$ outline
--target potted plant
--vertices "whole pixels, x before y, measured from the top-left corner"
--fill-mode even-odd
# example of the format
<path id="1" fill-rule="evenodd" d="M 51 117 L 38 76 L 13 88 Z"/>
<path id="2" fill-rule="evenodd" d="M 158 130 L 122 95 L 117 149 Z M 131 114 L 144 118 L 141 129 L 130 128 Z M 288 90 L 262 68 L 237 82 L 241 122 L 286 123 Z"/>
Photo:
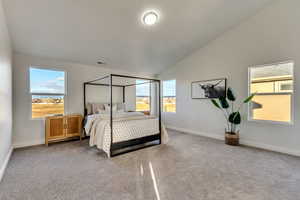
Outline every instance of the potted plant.
<path id="1" fill-rule="evenodd" d="M 216 107 L 222 111 L 225 118 L 226 119 L 227 127 L 225 130 L 225 143 L 229 145 L 235 146 L 239 145 L 239 131 L 238 127 L 241 123 L 241 116 L 240 111 L 243 105 L 249 103 L 255 95 L 256 94 L 253 94 L 245 99 L 241 103 L 238 107 L 235 107 L 234 102 L 235 104 L 236 98 L 232 90 L 229 86 L 226 93 L 226 96 L 220 97 L 217 102 L 217 100 L 215 99 L 211 99 L 211 101 Z"/>

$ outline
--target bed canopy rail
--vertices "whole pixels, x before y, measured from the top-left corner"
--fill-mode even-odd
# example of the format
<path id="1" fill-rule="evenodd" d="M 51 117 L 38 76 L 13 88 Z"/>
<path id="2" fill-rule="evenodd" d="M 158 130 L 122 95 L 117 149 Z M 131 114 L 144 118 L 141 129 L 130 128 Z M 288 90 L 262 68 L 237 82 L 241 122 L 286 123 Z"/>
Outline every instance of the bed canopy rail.
<path id="1" fill-rule="evenodd" d="M 126 88 L 138 85 L 147 84 L 157 83 L 157 96 L 156 100 L 158 101 L 156 105 L 158 113 L 159 132 L 157 134 L 143 137 L 125 141 L 119 142 L 113 142 L 113 109 L 110 109 L 110 121 L 111 139 L 111 143 L 110 154 L 112 157 L 126 153 L 134 151 L 148 147 L 161 144 L 162 136 L 161 113 L 161 82 L 159 79 L 155 79 L 142 77 L 124 75 L 114 74 L 109 74 L 111 75 L 104 76 L 91 81 L 85 82 L 83 83 L 84 103 L 84 114 L 85 118 L 88 115 L 86 105 L 87 101 L 86 96 L 86 90 L 88 85 L 109 87 L 109 101 L 110 105 L 113 105 L 113 88 L 117 87 L 122 88 L 122 94 L 123 92 L 122 99 L 125 104 L 125 96 Z M 114 78 L 132 79 L 139 80 L 143 80 L 146 82 L 136 83 L 127 83 L 125 80 L 125 83 L 120 82 L 115 84 L 113 81 Z M 151 86 L 149 96 L 150 100 L 152 99 Z M 139 145 L 139 147 L 135 148 L 128 148 Z M 158 143 L 150 143 L 156 141 Z M 104 84 L 103 81 L 107 81 Z M 147 144 L 146 146 L 146 142 L 151 144 Z"/>

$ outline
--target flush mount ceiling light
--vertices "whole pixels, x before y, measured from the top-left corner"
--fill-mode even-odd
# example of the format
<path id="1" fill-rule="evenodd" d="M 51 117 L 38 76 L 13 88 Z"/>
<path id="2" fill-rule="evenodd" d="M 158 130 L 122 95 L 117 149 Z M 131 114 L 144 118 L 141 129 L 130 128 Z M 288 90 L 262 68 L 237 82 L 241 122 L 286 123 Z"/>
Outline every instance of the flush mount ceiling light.
<path id="1" fill-rule="evenodd" d="M 142 20 L 144 24 L 150 26 L 156 24 L 158 20 L 158 14 L 154 11 L 147 11 L 149 12 L 145 12 L 143 15 Z"/>
<path id="2" fill-rule="evenodd" d="M 104 61 L 100 60 L 96 62 L 98 63 L 96 64 L 101 65 L 106 64 Z"/>

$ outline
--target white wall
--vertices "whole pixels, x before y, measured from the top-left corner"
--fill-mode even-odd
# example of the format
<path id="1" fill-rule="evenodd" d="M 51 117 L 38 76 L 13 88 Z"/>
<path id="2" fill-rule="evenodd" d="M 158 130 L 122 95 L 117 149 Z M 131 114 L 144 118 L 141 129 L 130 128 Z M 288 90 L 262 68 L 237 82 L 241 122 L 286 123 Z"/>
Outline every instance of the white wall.
<path id="1" fill-rule="evenodd" d="M 86 88 L 86 96 L 87 102 L 92 103 L 98 103 L 96 102 L 103 103 L 109 103 L 110 101 L 110 87 L 104 86 L 87 85 Z M 123 102 L 123 91 L 122 87 L 113 87 L 113 102 L 115 103 L 119 103 Z"/>
<path id="2" fill-rule="evenodd" d="M 232 29 L 186 58 L 178 63 L 173 67 L 162 73 L 159 77 L 163 79 L 177 79 L 177 114 L 164 114 L 164 121 L 170 127 L 176 127 L 190 132 L 207 135 L 213 137 L 222 138 L 224 133 L 224 122 L 222 114 L 212 106 L 209 100 L 191 100 L 190 87 L 191 81 L 212 79 L 223 77 L 227 77 L 230 85 L 236 92 L 241 99 L 247 96 L 247 70 L 250 66 L 281 61 L 291 60 L 295 61 L 295 117 L 294 126 L 282 125 L 258 122 L 245 122 L 242 127 L 241 134 L 242 142 L 248 144 L 279 151 L 300 155 L 300 89 L 300 14 L 299 10 L 300 6 L 300 1 L 296 0 L 281 0 L 274 3 L 240 25 Z"/>
<path id="3" fill-rule="evenodd" d="M 65 107 L 67 114 L 76 113 L 83 113 L 83 82 L 89 81 L 111 73 L 116 73 L 128 75 L 150 76 L 152 75 L 132 74 L 126 72 L 114 70 L 97 66 L 90 66 L 51 59 L 31 56 L 15 53 L 13 57 L 13 77 L 14 89 L 13 87 L 14 95 L 14 110 L 13 143 L 15 147 L 21 147 L 44 143 L 44 121 L 39 119 L 35 120 L 31 120 L 31 96 L 29 93 L 29 72 L 28 70 L 30 66 L 34 66 L 42 68 L 65 70 L 67 74 L 67 95 L 65 101 L 66 106 Z"/>
<path id="4" fill-rule="evenodd" d="M 2 0 L 0 0 L 0 182 L 1 180 L 12 149 L 11 143 L 12 131 L 12 79 L 11 58 L 11 45 L 8 30 L 6 25 L 4 13 L 2 5 Z"/>

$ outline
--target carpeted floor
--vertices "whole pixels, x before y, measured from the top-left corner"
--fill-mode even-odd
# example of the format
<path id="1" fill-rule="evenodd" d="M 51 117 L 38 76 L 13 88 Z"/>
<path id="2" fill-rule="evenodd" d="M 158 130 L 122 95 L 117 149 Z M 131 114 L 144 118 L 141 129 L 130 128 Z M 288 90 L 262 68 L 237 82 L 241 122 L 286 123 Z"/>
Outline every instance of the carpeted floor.
<path id="1" fill-rule="evenodd" d="M 204 200 L 300 200 L 300 158 L 250 148 L 225 146 L 222 142 L 198 136 L 189 135 L 170 131 L 171 140 L 168 145 L 156 146 L 110 159 L 96 149 L 89 148 L 86 141 L 81 142 L 77 141 L 55 144 L 49 147 L 41 146 L 15 150 L 13 154 L 0 187 L 0 200 L 6 200 L 78 200 L 125 200 L 129 199 L 146 200 L 185 200 L 189 199 Z"/>

